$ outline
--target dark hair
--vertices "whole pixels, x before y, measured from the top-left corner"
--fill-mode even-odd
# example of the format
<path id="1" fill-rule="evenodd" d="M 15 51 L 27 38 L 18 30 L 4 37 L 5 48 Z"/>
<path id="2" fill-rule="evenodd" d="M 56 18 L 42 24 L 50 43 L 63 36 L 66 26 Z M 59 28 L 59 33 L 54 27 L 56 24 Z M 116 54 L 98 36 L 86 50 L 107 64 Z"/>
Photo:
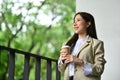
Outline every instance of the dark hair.
<path id="1" fill-rule="evenodd" d="M 87 29 L 87 34 L 91 37 L 97 39 L 96 29 L 95 24 L 94 18 L 90 13 L 84 12 L 79 12 L 75 14 L 74 18 L 74 20 L 76 16 L 79 15 L 87 22 L 90 22 L 91 24 Z M 72 43 L 74 46 L 78 38 L 78 34 L 74 33 L 74 34 L 71 38 L 66 44 L 70 46 L 72 46 Z"/>

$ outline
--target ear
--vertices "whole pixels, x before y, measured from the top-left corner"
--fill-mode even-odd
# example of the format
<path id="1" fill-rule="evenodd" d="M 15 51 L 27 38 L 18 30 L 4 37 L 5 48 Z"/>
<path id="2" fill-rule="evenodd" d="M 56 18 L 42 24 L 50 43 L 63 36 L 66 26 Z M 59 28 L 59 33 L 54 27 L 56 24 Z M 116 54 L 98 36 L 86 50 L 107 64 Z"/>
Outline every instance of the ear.
<path id="1" fill-rule="evenodd" d="M 87 29 L 91 24 L 91 22 L 87 22 Z"/>

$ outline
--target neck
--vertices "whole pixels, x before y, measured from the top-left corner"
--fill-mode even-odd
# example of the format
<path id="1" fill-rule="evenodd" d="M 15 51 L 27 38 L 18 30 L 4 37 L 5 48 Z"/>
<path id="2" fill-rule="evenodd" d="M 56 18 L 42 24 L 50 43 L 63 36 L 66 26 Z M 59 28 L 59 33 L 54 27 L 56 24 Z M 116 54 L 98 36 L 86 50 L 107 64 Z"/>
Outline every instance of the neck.
<path id="1" fill-rule="evenodd" d="M 78 38 L 81 39 L 86 37 L 87 35 L 87 33 L 81 33 L 83 34 L 78 34 Z"/>

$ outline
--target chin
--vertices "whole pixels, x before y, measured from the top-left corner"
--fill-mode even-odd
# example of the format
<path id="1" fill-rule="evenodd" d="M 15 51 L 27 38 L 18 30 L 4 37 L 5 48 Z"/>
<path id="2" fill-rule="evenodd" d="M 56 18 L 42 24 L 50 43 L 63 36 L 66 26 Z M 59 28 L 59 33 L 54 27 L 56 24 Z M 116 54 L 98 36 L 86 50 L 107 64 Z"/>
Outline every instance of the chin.
<path id="1" fill-rule="evenodd" d="M 78 34 L 79 32 L 78 31 L 74 31 L 74 33 Z"/>

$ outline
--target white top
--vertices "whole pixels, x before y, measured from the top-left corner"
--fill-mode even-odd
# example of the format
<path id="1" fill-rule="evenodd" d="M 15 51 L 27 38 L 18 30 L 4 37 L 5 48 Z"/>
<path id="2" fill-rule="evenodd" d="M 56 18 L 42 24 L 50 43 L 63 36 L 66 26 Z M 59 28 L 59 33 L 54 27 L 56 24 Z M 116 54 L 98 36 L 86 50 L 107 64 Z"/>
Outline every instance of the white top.
<path id="1" fill-rule="evenodd" d="M 82 44 L 86 41 L 87 37 L 88 36 L 84 37 L 86 38 L 78 39 L 73 49 L 72 54 L 72 55 L 77 56 L 78 50 Z M 74 74 L 74 63 L 72 61 L 69 65 L 69 76 L 73 76 Z"/>

